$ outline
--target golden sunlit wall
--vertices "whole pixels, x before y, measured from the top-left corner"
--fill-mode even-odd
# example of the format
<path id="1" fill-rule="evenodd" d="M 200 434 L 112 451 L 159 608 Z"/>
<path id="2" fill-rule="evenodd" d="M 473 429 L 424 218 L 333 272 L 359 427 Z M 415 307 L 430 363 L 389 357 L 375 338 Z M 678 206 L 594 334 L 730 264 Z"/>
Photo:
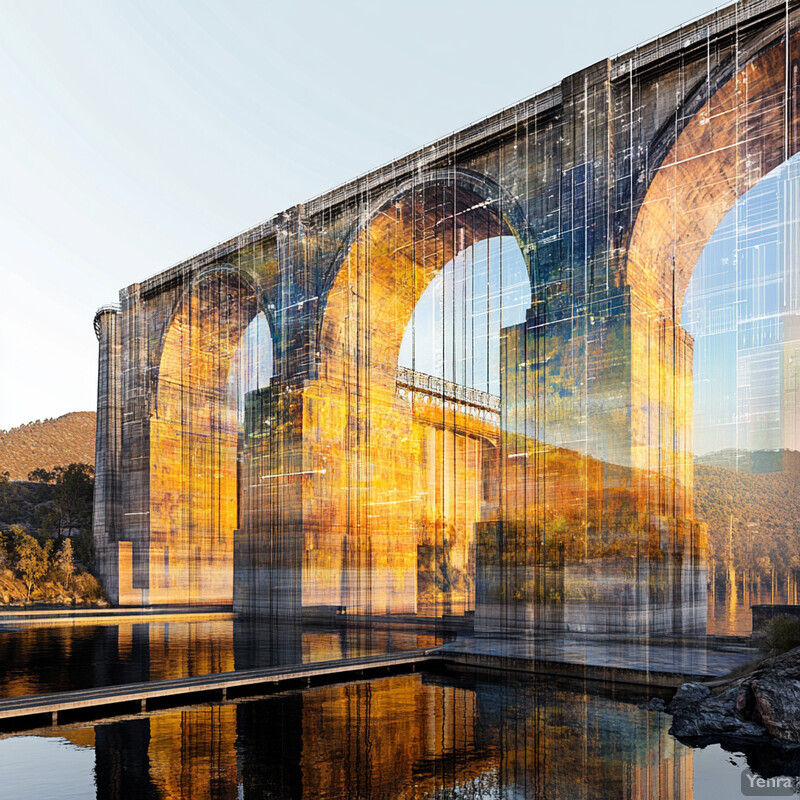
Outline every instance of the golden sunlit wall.
<path id="1" fill-rule="evenodd" d="M 245 234 L 120 293 L 120 307 L 99 312 L 100 366 L 95 540 L 106 589 L 116 603 L 232 603 L 240 611 L 291 623 L 307 616 L 472 616 L 482 631 L 554 629 L 647 633 L 705 629 L 706 527 L 693 506 L 693 339 L 681 325 L 683 297 L 704 244 L 739 196 L 798 149 L 799 13 L 783 4 L 750 2 L 719 12 L 648 45 L 565 78 L 559 86 L 304 205 L 294 207 Z"/>

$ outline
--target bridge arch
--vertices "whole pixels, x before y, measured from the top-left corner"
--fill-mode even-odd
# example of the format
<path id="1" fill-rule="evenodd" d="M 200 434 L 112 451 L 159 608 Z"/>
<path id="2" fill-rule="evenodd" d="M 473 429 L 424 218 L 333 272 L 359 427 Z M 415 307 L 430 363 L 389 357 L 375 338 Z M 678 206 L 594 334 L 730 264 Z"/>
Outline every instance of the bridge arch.
<path id="1" fill-rule="evenodd" d="M 631 230 L 627 255 L 627 284 L 645 304 L 657 310 L 673 312 L 679 320 L 684 294 L 702 250 L 732 205 L 763 177 L 800 150 L 800 32 L 793 30 L 772 40 L 706 98 L 674 140 L 652 178 Z"/>
<path id="2" fill-rule="evenodd" d="M 481 448 L 476 442 L 485 440 L 490 425 L 485 418 L 470 420 L 459 402 L 445 402 L 423 411 L 428 420 L 438 415 L 439 437 L 427 435 L 414 420 L 413 381 L 398 382 L 398 363 L 403 337 L 417 303 L 433 279 L 453 258 L 479 242 L 499 236 L 514 236 L 525 259 L 528 280 L 535 271 L 535 251 L 528 239 L 525 214 L 519 204 L 489 178 L 463 169 L 436 170 L 392 189 L 362 214 L 328 286 L 318 337 L 318 381 L 305 393 L 304 436 L 309 471 L 316 470 L 304 507 L 304 532 L 308 557 L 318 560 L 320 568 L 304 578 L 304 605 L 334 605 L 369 613 L 432 613 L 417 603 L 418 557 L 416 533 L 427 505 L 430 477 L 419 469 L 427 454 L 436 449 L 436 457 L 463 459 L 461 474 L 470 469 L 473 480 L 480 472 Z M 481 497 L 462 500 L 473 511 L 460 515 L 470 521 L 470 540 L 475 516 L 480 514 Z M 473 440 L 461 442 L 469 426 L 481 428 Z M 442 429 L 452 430 L 453 443 L 443 443 Z M 468 483 L 465 477 L 454 491 L 463 493 Z M 499 413 L 493 439 L 499 439 Z"/>
<path id="3" fill-rule="evenodd" d="M 133 552 L 131 589 L 146 588 L 148 602 L 230 603 L 232 594 L 233 564 L 233 536 L 237 523 L 238 387 L 231 387 L 230 374 L 249 324 L 264 310 L 259 291 L 242 271 L 228 264 L 216 264 L 196 274 L 173 306 L 160 353 L 149 433 L 149 549 L 139 562 Z"/>
<path id="4" fill-rule="evenodd" d="M 487 203 L 494 207 L 510 235 L 515 237 L 525 258 L 532 286 L 537 284 L 538 274 L 535 244 L 531 238 L 529 220 L 522 206 L 513 195 L 492 178 L 484 174 L 461 167 L 431 170 L 414 178 L 403 181 L 380 194 L 378 198 L 359 209 L 359 216 L 344 239 L 327 273 L 324 290 L 325 298 L 341 277 L 341 270 L 359 240 L 370 227 L 376 218 L 388 209 L 413 202 L 414 193 L 424 189 L 430 190 L 435 187 L 448 187 L 455 193 L 462 191 L 465 197 L 472 196 L 477 203 Z"/>
<path id="5" fill-rule="evenodd" d="M 693 520 L 693 340 L 680 324 L 684 296 L 702 251 L 727 212 L 743 194 L 800 148 L 798 104 L 800 37 L 796 31 L 787 31 L 785 36 L 773 36 L 701 104 L 691 98 L 685 114 L 690 117 L 655 170 L 633 224 L 628 242 L 626 283 L 629 294 L 630 465 L 634 468 L 633 490 L 642 507 L 656 517 Z M 704 548 L 699 537 L 697 547 Z"/>
<path id="6" fill-rule="evenodd" d="M 340 336 L 343 320 L 351 319 L 347 308 L 352 302 L 354 281 L 364 281 L 376 313 L 371 313 L 370 337 L 380 334 L 382 345 L 388 345 L 384 361 L 394 369 L 403 334 L 416 304 L 431 280 L 456 254 L 481 241 L 498 236 L 514 236 L 524 257 L 533 291 L 537 285 L 536 249 L 531 239 L 524 209 L 514 198 L 490 177 L 466 169 L 454 168 L 434 170 L 389 190 L 365 210 L 345 241 L 330 273 L 320 317 L 317 348 L 323 372 L 332 369 L 324 354 L 331 355 L 331 346 Z M 389 305 L 394 313 L 390 317 L 385 312 Z M 351 286 L 351 295 L 344 291 L 345 286 Z"/>

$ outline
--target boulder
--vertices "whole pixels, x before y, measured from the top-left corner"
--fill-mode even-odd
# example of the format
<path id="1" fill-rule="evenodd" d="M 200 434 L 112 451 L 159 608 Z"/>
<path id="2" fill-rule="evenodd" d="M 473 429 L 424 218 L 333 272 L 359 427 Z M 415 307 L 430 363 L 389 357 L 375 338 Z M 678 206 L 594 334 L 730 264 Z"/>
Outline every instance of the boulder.
<path id="1" fill-rule="evenodd" d="M 645 704 L 641 704 L 640 707 L 644 709 L 650 711 L 665 712 L 665 704 L 664 700 L 658 697 L 653 697 L 655 698 L 651 698 L 649 702 Z"/>
<path id="2" fill-rule="evenodd" d="M 786 677 L 776 677 L 765 676 L 750 681 L 750 690 L 754 698 L 754 707 L 750 718 L 764 726 L 769 734 L 776 739 L 800 745 L 800 681 Z"/>
<path id="3" fill-rule="evenodd" d="M 710 740 L 724 738 L 759 740 L 773 739 L 782 746 L 795 747 L 800 746 L 800 647 L 789 652 L 763 662 L 749 675 L 723 684 L 715 695 L 708 686 L 697 683 L 684 683 L 664 709 L 674 716 L 671 732 L 681 738 Z"/>
<path id="4" fill-rule="evenodd" d="M 702 738 L 718 736 L 750 738 L 766 738 L 766 731 L 764 727 L 751 721 L 741 719 L 736 712 L 736 704 L 739 687 L 735 684 L 716 696 L 711 694 L 691 705 L 686 705 L 675 712 L 671 733 L 679 737 L 692 738 Z"/>
<path id="5" fill-rule="evenodd" d="M 666 706 L 666 713 L 675 714 L 703 700 L 711 695 L 711 689 L 702 683 L 690 682 L 681 685 L 674 696 Z"/>

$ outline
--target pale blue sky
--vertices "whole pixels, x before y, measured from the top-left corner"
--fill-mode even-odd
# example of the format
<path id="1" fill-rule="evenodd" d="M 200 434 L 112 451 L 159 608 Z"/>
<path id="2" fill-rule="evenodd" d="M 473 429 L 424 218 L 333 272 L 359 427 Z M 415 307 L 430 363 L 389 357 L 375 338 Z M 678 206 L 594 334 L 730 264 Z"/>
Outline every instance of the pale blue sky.
<path id="1" fill-rule="evenodd" d="M 679 0 L 666 4 L 578 0 L 519 2 L 427 1 L 314 3 L 181 0 L 0 0 L 0 428 L 96 406 L 96 345 L 91 322 L 97 306 L 117 299 L 118 290 L 355 176 L 541 90 L 585 66 L 648 40 L 710 10 L 703 2 Z"/>

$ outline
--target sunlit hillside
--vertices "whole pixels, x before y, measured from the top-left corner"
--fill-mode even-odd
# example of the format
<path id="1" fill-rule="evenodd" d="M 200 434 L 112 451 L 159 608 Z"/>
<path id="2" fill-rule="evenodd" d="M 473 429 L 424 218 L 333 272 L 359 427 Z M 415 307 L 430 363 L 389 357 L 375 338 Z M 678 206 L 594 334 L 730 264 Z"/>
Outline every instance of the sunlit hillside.
<path id="1" fill-rule="evenodd" d="M 754 471 L 747 470 L 750 464 L 738 459 L 739 471 L 696 462 L 694 481 L 695 517 L 709 524 L 709 552 L 722 560 L 727 559 L 730 538 L 734 559 L 738 567 L 755 567 L 763 569 L 796 567 L 800 546 L 800 454 L 790 451 L 775 453 L 749 453 Z M 782 468 L 775 471 L 759 471 L 759 466 L 771 462 Z M 714 454 L 715 463 L 720 463 L 720 454 Z M 730 458 L 731 467 L 735 460 Z"/>
<path id="2" fill-rule="evenodd" d="M 0 474 L 7 471 L 11 480 L 24 480 L 32 470 L 38 468 L 51 469 L 55 466 L 76 463 L 94 464 L 96 419 L 95 412 L 71 412 L 58 418 L 32 422 L 6 431 L 0 430 Z"/>

